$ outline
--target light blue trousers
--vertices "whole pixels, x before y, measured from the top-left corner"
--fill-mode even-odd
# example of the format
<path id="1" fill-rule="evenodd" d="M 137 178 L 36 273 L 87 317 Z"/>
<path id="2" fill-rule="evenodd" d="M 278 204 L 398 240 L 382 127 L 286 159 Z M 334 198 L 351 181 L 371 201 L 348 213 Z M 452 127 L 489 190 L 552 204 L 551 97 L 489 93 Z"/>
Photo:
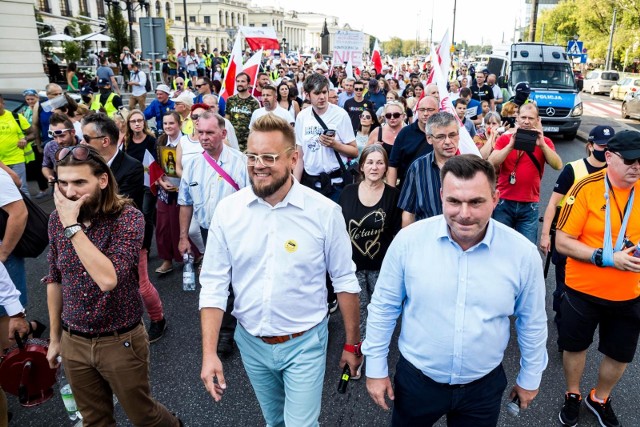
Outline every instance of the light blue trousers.
<path id="1" fill-rule="evenodd" d="M 238 323 L 235 333 L 235 339 L 240 352 L 244 366 L 255 392 L 268 427 L 282 427 L 286 426 L 307 427 L 317 426 L 321 407 L 322 392 L 326 362 L 328 335 L 327 318 L 303 335 L 281 344 L 270 345 L 251 335 Z"/>

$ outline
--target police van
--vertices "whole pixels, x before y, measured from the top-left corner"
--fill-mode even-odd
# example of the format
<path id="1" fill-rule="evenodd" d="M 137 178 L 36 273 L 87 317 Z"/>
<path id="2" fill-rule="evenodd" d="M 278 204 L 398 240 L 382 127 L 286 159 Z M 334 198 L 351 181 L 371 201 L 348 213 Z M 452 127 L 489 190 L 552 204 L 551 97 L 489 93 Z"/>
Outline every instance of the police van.
<path id="1" fill-rule="evenodd" d="M 572 69 L 571 62 L 565 51 L 564 47 L 547 45 L 540 43 L 516 43 L 505 49 L 495 49 L 487 66 L 490 72 L 499 76 L 498 83 L 501 87 L 506 87 L 511 95 L 514 95 L 514 89 L 518 82 L 528 82 L 531 89 L 530 99 L 536 102 L 545 134 L 563 135 L 567 139 L 574 139 L 580 126 L 583 107 Z"/>

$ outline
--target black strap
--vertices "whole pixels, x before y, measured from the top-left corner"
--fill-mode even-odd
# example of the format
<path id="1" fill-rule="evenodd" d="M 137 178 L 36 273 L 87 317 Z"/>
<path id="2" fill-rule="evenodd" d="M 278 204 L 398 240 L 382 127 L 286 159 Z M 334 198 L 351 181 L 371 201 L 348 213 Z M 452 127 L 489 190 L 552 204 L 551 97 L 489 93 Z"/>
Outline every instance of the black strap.
<path id="1" fill-rule="evenodd" d="M 24 132 L 21 126 L 18 113 L 14 112 L 12 112 L 12 115 L 15 121 L 18 126 L 19 131 L 24 137 Z"/>
<path id="2" fill-rule="evenodd" d="M 340 166 L 340 170 L 344 172 L 347 170 L 341 157 L 338 152 L 334 149 L 333 150 L 335 155 L 337 159 Z M 318 122 L 323 128 L 324 130 L 328 130 L 328 127 L 312 107 L 312 112 L 314 116 Z"/>
<path id="3" fill-rule="evenodd" d="M 534 164 L 539 172 L 540 178 L 542 178 L 543 172 L 543 166 L 541 166 L 538 160 L 533 154 L 532 152 L 527 151 L 525 152 Z"/>
<path id="4" fill-rule="evenodd" d="M 378 142 L 384 142 L 382 138 L 382 134 L 383 130 L 382 131 L 382 126 L 379 127 L 378 136 Z"/>

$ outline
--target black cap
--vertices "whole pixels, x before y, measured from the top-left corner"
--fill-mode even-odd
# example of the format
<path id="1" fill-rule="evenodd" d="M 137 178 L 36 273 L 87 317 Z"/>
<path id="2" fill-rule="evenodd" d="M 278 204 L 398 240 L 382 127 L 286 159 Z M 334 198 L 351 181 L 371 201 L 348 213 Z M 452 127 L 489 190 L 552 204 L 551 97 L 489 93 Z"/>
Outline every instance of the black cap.
<path id="1" fill-rule="evenodd" d="M 102 78 L 98 80 L 98 86 L 99 88 L 109 86 L 111 85 L 111 83 L 110 79 L 108 79 Z"/>
<path id="2" fill-rule="evenodd" d="M 80 90 L 80 94 L 84 96 L 87 96 L 93 94 L 93 91 L 89 85 L 84 85 Z"/>
<path id="3" fill-rule="evenodd" d="M 640 159 L 640 132 L 633 130 L 624 130 L 617 133 L 608 141 L 607 148 L 610 151 L 618 153 L 625 159 Z"/>
<path id="4" fill-rule="evenodd" d="M 593 128 L 589 134 L 588 141 L 600 145 L 606 146 L 609 140 L 615 135 L 615 131 L 612 127 L 600 125 Z"/>
<path id="5" fill-rule="evenodd" d="M 524 93 L 529 94 L 531 91 L 530 86 L 528 82 L 520 82 L 518 83 L 517 83 L 514 89 L 516 93 Z"/>
<path id="6" fill-rule="evenodd" d="M 486 68 L 482 70 L 483 75 L 484 74 L 488 74 L 487 75 L 491 73 L 489 72 L 488 68 Z"/>

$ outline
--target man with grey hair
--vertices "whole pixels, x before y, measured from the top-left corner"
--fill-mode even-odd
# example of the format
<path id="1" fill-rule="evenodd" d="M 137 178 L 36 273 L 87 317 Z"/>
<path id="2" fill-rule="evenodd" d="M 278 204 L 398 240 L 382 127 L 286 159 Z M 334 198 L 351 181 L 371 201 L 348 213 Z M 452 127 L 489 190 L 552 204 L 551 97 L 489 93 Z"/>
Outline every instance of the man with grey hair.
<path id="1" fill-rule="evenodd" d="M 459 127 L 457 119 L 451 114 L 447 112 L 438 112 L 430 117 L 427 122 L 426 129 L 427 140 L 433 147 L 433 151 L 415 160 L 408 169 L 402 189 L 398 205 L 403 210 L 402 217 L 402 227 L 422 219 L 442 214 L 442 203 L 440 197 L 441 182 L 440 177 L 440 170 L 446 161 L 457 154 L 459 142 Z"/>
<path id="2" fill-rule="evenodd" d="M 234 128 L 232 123 L 226 118 L 224 118 L 225 124 L 225 129 L 227 133 L 226 138 L 226 143 L 231 147 L 239 151 L 238 139 Z M 219 114 L 219 99 L 217 95 L 213 94 L 207 94 L 202 97 L 202 102 L 210 107 L 210 111 Z"/>
<path id="3" fill-rule="evenodd" d="M 343 91 L 339 94 L 338 101 L 338 105 L 343 109 L 346 101 L 354 97 L 354 87 L 355 79 L 350 77 L 344 79 L 342 83 Z"/>

